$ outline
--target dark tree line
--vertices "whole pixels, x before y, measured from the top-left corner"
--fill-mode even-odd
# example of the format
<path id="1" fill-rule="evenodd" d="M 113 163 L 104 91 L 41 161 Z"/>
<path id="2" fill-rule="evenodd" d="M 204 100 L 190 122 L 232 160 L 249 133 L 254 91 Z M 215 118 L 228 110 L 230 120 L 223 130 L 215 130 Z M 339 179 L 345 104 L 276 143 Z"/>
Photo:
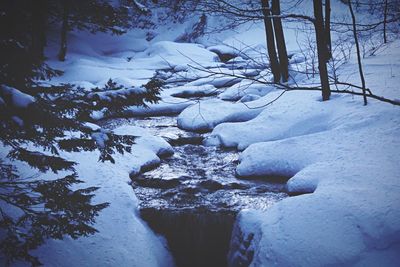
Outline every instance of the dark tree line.
<path id="1" fill-rule="evenodd" d="M 61 152 L 100 151 L 99 161 L 114 161 L 113 154 L 118 153 L 129 153 L 134 140 L 132 136 L 116 135 L 103 129 L 95 130 L 88 128 L 84 122 L 92 121 L 90 114 L 94 111 L 104 111 L 114 114 L 121 114 L 125 107 L 134 105 L 141 106 L 158 101 L 158 96 L 162 83 L 155 79 L 151 80 L 140 93 L 134 88 L 124 88 L 111 81 L 103 88 L 94 88 L 90 94 L 72 85 L 41 87 L 37 82 L 63 73 L 45 65 L 44 50 L 47 43 L 49 26 L 59 27 L 61 43 L 59 58 L 63 60 L 67 52 L 67 32 L 76 29 L 97 32 L 97 31 L 121 34 L 130 24 L 128 11 L 124 6 L 112 6 L 109 1 L 45 0 L 5 0 L 0 2 L 0 139 L 1 153 L 6 155 L 0 161 L 0 266 L 9 265 L 15 261 L 25 261 L 34 266 L 40 265 L 40 260 L 29 252 L 41 245 L 48 238 L 61 239 L 65 236 L 76 238 L 93 234 L 96 230 L 93 225 L 96 217 L 102 209 L 106 208 L 109 203 L 93 203 L 92 199 L 97 188 L 92 187 L 76 189 L 76 185 L 82 182 L 75 169 L 76 163 L 63 157 Z M 27 178 L 20 168 L 26 165 L 30 166 L 34 175 Z M 106 101 L 100 95 L 107 95 Z M 74 137 L 67 133 L 75 133 Z"/>
<path id="2" fill-rule="evenodd" d="M 31 78 L 45 79 L 60 73 L 47 67 L 44 63 L 44 50 L 47 43 L 47 35 L 50 25 L 60 28 L 60 46 L 59 59 L 64 61 L 67 51 L 67 33 L 74 29 L 86 30 L 92 32 L 111 32 L 117 34 L 121 34 L 130 24 L 127 8 L 124 6 L 113 6 L 107 1 L 103 0 L 89 1 L 67 0 L 5 0 L 0 2 L 0 49 L 1 53 L 0 72 L 0 84 L 6 84 L 20 88 L 30 84 Z"/>

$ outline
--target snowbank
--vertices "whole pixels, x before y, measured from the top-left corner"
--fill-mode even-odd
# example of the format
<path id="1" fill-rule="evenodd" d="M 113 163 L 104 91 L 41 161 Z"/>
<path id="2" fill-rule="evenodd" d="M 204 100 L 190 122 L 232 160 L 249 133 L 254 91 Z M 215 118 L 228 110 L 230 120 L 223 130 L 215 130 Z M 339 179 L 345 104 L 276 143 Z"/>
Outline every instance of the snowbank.
<path id="1" fill-rule="evenodd" d="M 187 98 L 192 97 L 199 97 L 210 96 L 218 94 L 218 92 L 217 88 L 212 85 L 194 86 L 190 86 L 184 85 L 186 86 L 173 87 L 165 90 L 165 93 L 175 97 Z"/>
<path id="2" fill-rule="evenodd" d="M 111 206 L 101 211 L 94 226 L 99 232 L 93 235 L 75 240 L 68 238 L 61 240 L 49 240 L 33 253 L 38 256 L 45 266 L 174 266 L 174 261 L 167 248 L 165 241 L 155 235 L 147 225 L 140 219 L 136 208 L 138 202 L 129 183 L 129 173 L 137 174 L 142 168 L 160 161 L 159 156 L 164 156 L 173 153 L 172 148 L 162 138 L 150 135 L 142 128 L 131 126 L 125 126 L 113 130 L 119 134 L 125 134 L 139 136 L 136 141 L 131 154 L 115 155 L 116 164 L 98 162 L 98 153 L 87 152 L 71 153 L 66 153 L 66 158 L 78 162 L 77 169 L 80 179 L 84 181 L 83 187 L 96 186 L 101 187 L 96 193 L 94 201 L 98 203 L 109 202 Z"/>
<path id="3" fill-rule="evenodd" d="M 183 110 L 189 106 L 197 102 L 191 100 L 187 100 L 180 98 L 167 96 L 162 98 L 158 103 L 154 104 L 148 104 L 147 103 L 148 107 L 139 107 L 133 106 L 127 109 L 123 112 L 128 116 L 153 116 L 172 115 L 179 114 Z"/>
<path id="4" fill-rule="evenodd" d="M 223 100 L 234 101 L 240 100 L 240 99 L 246 95 L 253 95 L 264 96 L 275 89 L 275 87 L 268 85 L 263 84 L 252 81 L 247 80 L 243 80 L 243 81 L 225 89 L 223 93 L 219 94 L 219 98 Z"/>
<path id="5" fill-rule="evenodd" d="M 214 66 L 217 64 L 213 63 L 218 61 L 218 56 L 214 53 L 206 49 L 202 46 L 198 44 L 184 43 L 177 43 L 169 41 L 161 41 L 152 45 L 146 50 L 142 53 L 140 53 L 135 57 L 136 61 L 142 62 L 146 64 L 150 62 L 152 63 L 151 67 L 154 69 L 164 69 L 175 68 L 180 70 L 189 68 L 188 64 L 194 65 L 199 64 L 203 66 Z"/>
<path id="6" fill-rule="evenodd" d="M 340 101 L 335 101 L 323 102 L 319 101 L 321 95 L 317 92 L 311 93 L 306 98 L 304 92 L 286 92 L 278 101 L 267 107 L 255 118 L 249 121 L 241 123 L 224 123 L 216 126 L 211 134 L 205 141 L 206 144 L 218 145 L 237 148 L 241 151 L 253 143 L 265 141 L 270 141 L 324 131 L 341 124 L 333 119 L 331 114 L 334 110 L 338 110 L 337 105 L 344 106 Z M 266 102 L 274 101 L 282 92 L 278 90 L 270 93 L 263 98 Z M 336 116 L 343 115 L 344 111 L 339 110 Z M 270 89 L 268 86 L 266 90 Z"/>
<path id="7" fill-rule="evenodd" d="M 264 100 L 262 99 L 246 103 L 233 103 L 224 101 L 217 99 L 213 99 L 209 100 L 201 101 L 187 108 L 179 115 L 177 123 L 179 128 L 192 131 L 208 131 L 213 129 L 217 125 L 224 122 L 237 122 L 250 120 L 259 114 L 263 109 Z"/>
<path id="8" fill-rule="evenodd" d="M 35 101 L 35 99 L 31 96 L 20 91 L 14 88 L 4 85 L 0 85 L 0 92 L 1 102 L 5 104 L 6 103 L 16 108 L 25 108 L 27 107 Z"/>
<path id="9" fill-rule="evenodd" d="M 400 156 L 400 109 L 396 106 L 372 100 L 363 108 L 361 99 L 348 96 L 333 96 L 329 102 L 321 102 L 319 93 L 294 92 L 286 92 L 283 97 L 265 109 L 259 116 L 247 122 L 222 124 L 216 127 L 210 137 L 208 143 L 245 149 L 241 155 L 237 171 L 239 176 L 257 176 L 263 178 L 276 175 L 291 177 L 287 184 L 288 193 L 294 194 L 311 193 L 286 199 L 264 212 L 258 211 L 249 211 L 242 214 L 247 219 L 239 219 L 236 227 L 234 240 L 237 244 L 231 247 L 230 262 L 245 260 L 252 266 L 325 266 L 330 265 L 353 266 L 397 266 L 400 261 L 400 167 L 398 163 Z M 398 42 L 394 42 L 382 55 L 365 60 L 366 80 L 373 86 L 375 94 L 398 98 L 398 77 L 385 74 L 388 65 L 383 63 L 398 55 Z M 344 75 L 355 68 L 354 62 L 343 68 Z M 385 77 L 386 86 L 381 89 L 378 85 L 383 83 L 381 77 Z M 393 63 L 392 68 L 399 69 L 399 63 Z M 357 83 L 357 76 L 353 74 L 353 82 Z M 265 97 L 271 97 L 276 93 L 270 93 Z M 246 242 L 245 238 L 250 236 L 251 240 Z M 254 255 L 248 259 L 246 255 Z"/>
<path id="10" fill-rule="evenodd" d="M 272 126 L 269 129 L 263 127 L 259 118 L 258 125 L 262 128 L 257 128 L 254 121 L 237 125 L 231 136 L 236 135 L 238 140 L 254 137 L 253 142 L 259 141 L 260 137 L 256 132 L 264 133 L 264 138 L 280 140 L 251 144 L 241 155 L 237 173 L 241 176 L 256 176 L 265 177 L 276 175 L 292 177 L 288 182 L 287 189 L 291 194 L 306 193 L 314 193 L 286 199 L 277 204 L 265 213 L 259 213 L 259 227 L 255 230 L 244 224 L 239 229 L 247 235 L 253 233 L 259 245 L 253 245 L 254 255 L 251 266 L 263 266 L 267 265 L 290 266 L 360 265 L 378 263 L 388 266 L 396 266 L 400 259 L 398 255 L 400 239 L 400 186 L 399 179 L 400 168 L 396 159 L 400 159 L 400 112 L 398 108 L 378 103 L 371 103 L 367 110 L 348 103 L 345 107 L 347 116 L 335 117 L 338 112 L 327 111 L 319 117 L 311 116 L 321 112 L 321 105 L 311 105 L 314 112 L 302 113 L 302 117 L 309 118 L 314 126 L 326 128 L 316 132 L 304 123 L 305 127 L 300 135 L 293 135 L 292 129 L 302 128 L 303 123 L 298 120 L 279 122 L 282 117 L 264 116 L 263 124 Z M 342 99 L 331 100 L 333 107 L 340 109 Z M 281 113 L 291 116 L 285 110 L 281 108 Z M 280 109 L 278 102 L 272 109 Z M 295 107 L 295 101 L 288 102 Z M 243 131 L 249 135 L 243 137 Z M 329 114 L 335 118 L 329 118 Z"/>

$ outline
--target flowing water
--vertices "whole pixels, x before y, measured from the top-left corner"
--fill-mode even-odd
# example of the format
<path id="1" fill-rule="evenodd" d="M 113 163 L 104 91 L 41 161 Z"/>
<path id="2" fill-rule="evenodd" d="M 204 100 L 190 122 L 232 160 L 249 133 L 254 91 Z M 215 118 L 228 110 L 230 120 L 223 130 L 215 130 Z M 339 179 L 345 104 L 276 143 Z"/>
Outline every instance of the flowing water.
<path id="1" fill-rule="evenodd" d="M 245 180 L 236 178 L 235 169 L 238 163 L 238 152 L 234 150 L 226 150 L 214 147 L 202 146 L 202 140 L 206 134 L 191 133 L 178 128 L 176 124 L 176 117 L 164 117 L 113 119 L 104 123 L 103 127 L 111 129 L 121 125 L 133 125 L 145 128 L 153 134 L 165 138 L 174 148 L 175 152 L 173 156 L 162 159 L 161 165 L 157 168 L 132 178 L 132 187 L 140 202 L 139 208 L 142 217 L 154 231 L 162 235 L 167 239 L 169 247 L 176 260 L 177 266 L 226 266 L 226 260 L 233 224 L 238 211 L 249 208 L 264 210 L 283 198 L 288 197 L 284 192 L 285 182 L 267 182 L 259 180 Z"/>

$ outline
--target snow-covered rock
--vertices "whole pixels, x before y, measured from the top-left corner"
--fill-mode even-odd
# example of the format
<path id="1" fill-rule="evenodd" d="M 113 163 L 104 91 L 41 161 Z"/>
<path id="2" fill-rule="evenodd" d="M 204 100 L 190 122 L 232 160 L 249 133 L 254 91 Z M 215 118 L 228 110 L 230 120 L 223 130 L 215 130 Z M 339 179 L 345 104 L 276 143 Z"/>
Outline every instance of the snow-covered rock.
<path id="1" fill-rule="evenodd" d="M 211 85 L 205 84 L 207 85 L 197 86 L 185 86 L 173 87 L 165 90 L 165 93 L 175 97 L 187 98 L 192 97 L 199 97 L 210 96 L 218 94 L 218 92 L 217 88 L 212 85 Z"/>
<path id="2" fill-rule="evenodd" d="M 210 99 L 212 100 L 201 101 L 185 109 L 178 117 L 178 127 L 186 130 L 195 131 L 208 131 L 213 129 L 217 125 L 224 122 L 237 122 L 250 120 L 259 114 L 263 108 L 261 99 L 253 102 L 248 102 L 248 107 L 243 103 L 233 103 L 224 101 L 217 99 Z"/>
<path id="3" fill-rule="evenodd" d="M 175 68 L 178 66 L 183 66 L 178 70 L 188 69 L 187 65 L 190 64 L 194 65 L 198 64 L 206 66 L 211 66 L 216 65 L 214 62 L 218 61 L 218 56 L 214 53 L 206 49 L 202 46 L 198 44 L 186 43 L 179 43 L 168 41 L 161 41 L 153 44 L 139 56 L 147 61 L 153 61 L 153 64 L 158 64 L 151 66 L 155 69 Z"/>
<path id="4" fill-rule="evenodd" d="M 150 150 L 158 156 L 161 157 L 173 155 L 174 151 L 172 147 L 166 140 L 161 137 L 151 135 L 148 130 L 141 127 L 129 125 L 124 125 L 116 128 L 113 131 L 115 134 L 136 136 L 135 143 L 136 144 L 146 148 Z"/>
<path id="5" fill-rule="evenodd" d="M 20 91 L 20 90 L 4 85 L 0 85 L 0 95 L 2 98 L 2 102 L 7 103 L 7 101 L 9 105 L 11 105 L 16 108 L 26 108 L 30 105 L 35 102 L 35 99 L 31 96 Z"/>
<path id="6" fill-rule="evenodd" d="M 271 105 L 267 106 L 256 118 L 239 124 L 235 123 L 224 123 L 216 126 L 211 135 L 204 142 L 227 147 L 234 147 L 243 150 L 251 144 L 257 142 L 278 140 L 280 139 L 323 131 L 341 124 L 333 121 L 331 113 L 334 109 L 338 109 L 336 105 L 342 105 L 341 102 L 328 102 L 324 103 L 319 100 L 320 96 L 318 92 L 311 93 L 307 99 L 304 92 L 287 92 L 277 101 Z M 277 90 L 261 98 L 266 102 L 270 102 L 278 97 L 283 91 Z M 340 111 L 336 116 L 344 115 Z"/>
<path id="7" fill-rule="evenodd" d="M 183 99 L 181 98 L 166 96 L 157 103 L 153 104 L 147 104 L 147 107 L 141 107 L 133 106 L 128 108 L 123 112 L 128 116 L 150 116 L 173 115 L 181 113 L 187 107 L 196 103 L 196 101 Z"/>
<path id="8" fill-rule="evenodd" d="M 274 86 L 257 83 L 253 81 L 244 80 L 228 88 L 224 89 L 224 90 L 218 97 L 223 100 L 236 101 L 240 99 L 244 96 L 249 94 L 252 95 L 264 96 L 275 89 L 275 87 Z"/>
<path id="9" fill-rule="evenodd" d="M 241 80 L 240 78 L 229 76 L 222 74 L 218 74 L 207 77 L 206 77 L 198 79 L 187 84 L 189 86 L 214 85 L 216 88 L 227 87 L 228 87 L 240 82 Z"/>

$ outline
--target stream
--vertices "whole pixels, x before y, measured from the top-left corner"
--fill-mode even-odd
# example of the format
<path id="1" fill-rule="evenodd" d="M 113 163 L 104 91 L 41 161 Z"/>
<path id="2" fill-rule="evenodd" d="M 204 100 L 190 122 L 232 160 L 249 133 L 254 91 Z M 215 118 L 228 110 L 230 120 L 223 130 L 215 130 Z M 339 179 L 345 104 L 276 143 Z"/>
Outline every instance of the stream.
<path id="1" fill-rule="evenodd" d="M 154 231 L 165 238 L 178 266 L 227 266 L 227 255 L 236 214 L 243 209 L 254 209 L 265 210 L 278 201 L 286 197 L 285 189 L 285 181 L 272 183 L 259 180 L 245 180 L 236 178 L 235 169 L 238 162 L 238 152 L 214 147 L 202 146 L 202 140 L 207 134 L 192 133 L 182 130 L 177 127 L 175 116 L 164 116 L 160 117 L 132 118 L 123 118 L 111 119 L 103 123 L 104 128 L 112 129 L 122 125 L 133 125 L 145 128 L 154 135 L 164 137 L 174 148 L 174 155 L 163 159 L 159 167 L 132 178 L 132 188 L 140 202 L 139 207 L 141 217 L 145 220 Z"/>

